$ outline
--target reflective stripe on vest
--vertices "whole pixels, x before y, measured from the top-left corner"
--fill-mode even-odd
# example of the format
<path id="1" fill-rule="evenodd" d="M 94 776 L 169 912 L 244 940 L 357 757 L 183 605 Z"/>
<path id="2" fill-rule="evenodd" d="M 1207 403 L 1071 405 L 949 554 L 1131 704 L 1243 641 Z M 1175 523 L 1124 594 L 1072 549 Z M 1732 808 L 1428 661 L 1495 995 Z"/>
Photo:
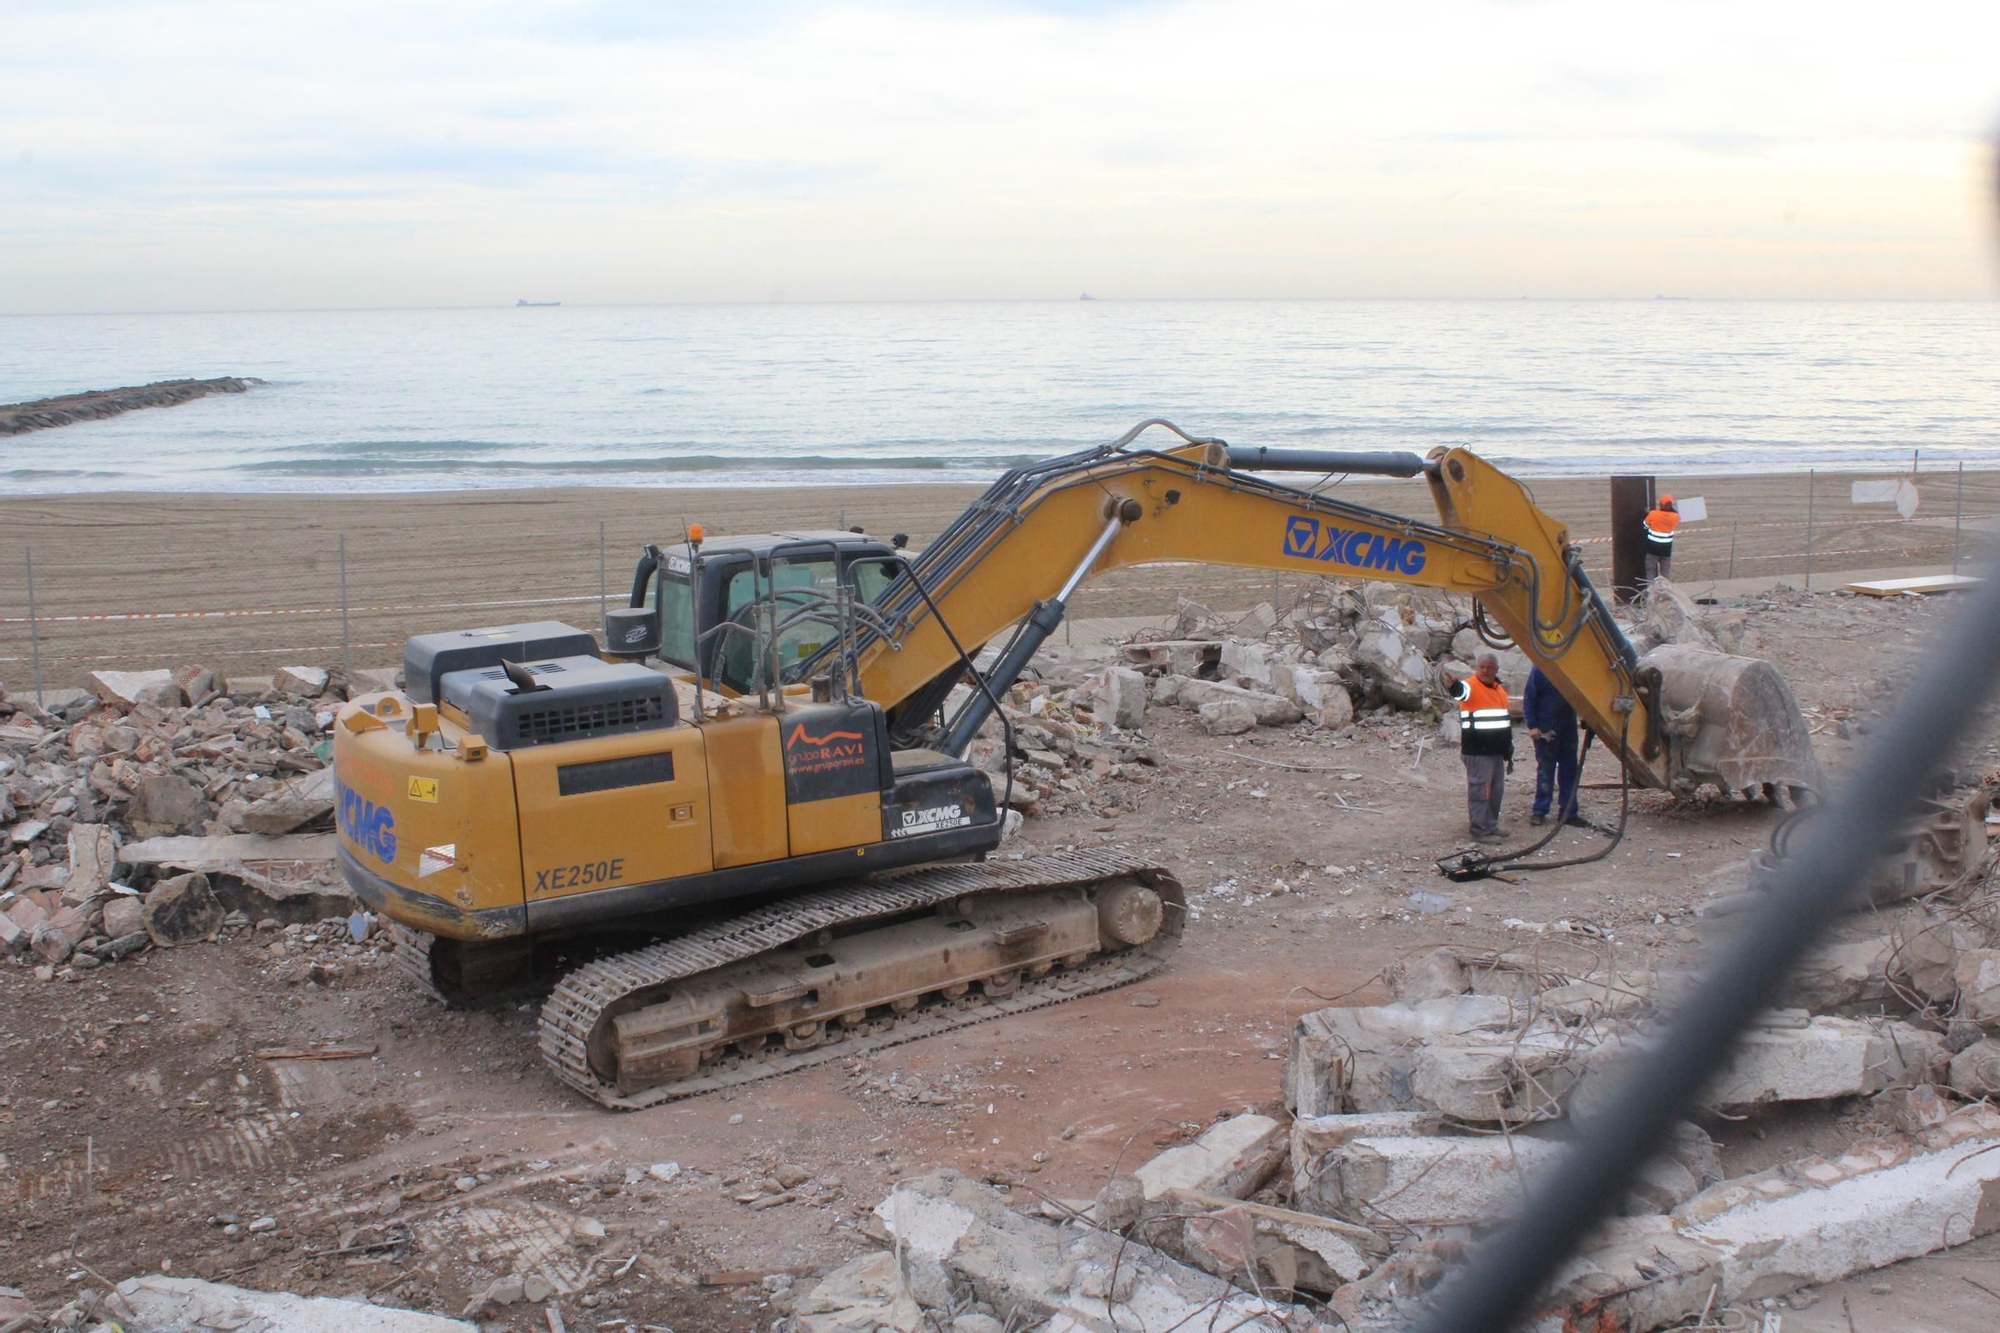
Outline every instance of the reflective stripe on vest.
<path id="1" fill-rule="evenodd" d="M 1664 552 L 1670 552 L 1673 542 L 1673 537 L 1679 518 L 1678 513 L 1656 510 L 1648 513 L 1642 523 L 1648 545 Z"/>

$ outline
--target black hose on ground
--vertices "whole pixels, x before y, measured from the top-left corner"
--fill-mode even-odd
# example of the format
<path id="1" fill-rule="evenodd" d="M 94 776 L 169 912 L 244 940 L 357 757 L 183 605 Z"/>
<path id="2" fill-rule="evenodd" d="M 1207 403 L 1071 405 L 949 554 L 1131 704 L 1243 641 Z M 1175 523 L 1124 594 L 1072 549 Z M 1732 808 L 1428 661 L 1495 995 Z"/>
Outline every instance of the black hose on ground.
<path id="1" fill-rule="evenodd" d="M 1465 882 L 1489 877 L 1497 871 L 1529 873 L 1592 863 L 1609 855 L 1623 840 L 1629 817 L 1630 773 L 1621 766 L 1621 809 L 1618 823 L 1607 844 L 1588 855 L 1555 861 L 1527 863 L 1523 859 L 1541 850 L 1558 835 L 1578 809 L 1582 764 L 1596 733 L 1586 731 L 1579 763 L 1578 786 L 1559 812 L 1551 828 L 1534 843 L 1514 851 L 1485 854 L 1469 853 L 1435 862 L 1441 873 L 1455 882 Z M 1621 752 L 1629 730 L 1629 713 L 1621 732 Z"/>

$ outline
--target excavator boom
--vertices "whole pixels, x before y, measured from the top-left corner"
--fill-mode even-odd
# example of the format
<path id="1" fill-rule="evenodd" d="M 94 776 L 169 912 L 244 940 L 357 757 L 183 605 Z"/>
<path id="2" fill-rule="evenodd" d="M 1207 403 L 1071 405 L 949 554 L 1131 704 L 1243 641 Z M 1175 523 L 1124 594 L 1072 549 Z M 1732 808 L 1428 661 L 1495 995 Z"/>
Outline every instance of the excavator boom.
<path id="1" fill-rule="evenodd" d="M 1406 583 L 1470 596 L 1550 679 L 1641 786 L 1687 790 L 1707 780 L 1734 790 L 1767 782 L 1816 787 L 1817 773 L 1790 694 L 1766 664 L 1757 672 L 1719 654 L 1679 655 L 1678 714 L 1662 700 L 1663 672 L 1640 660 L 1583 570 L 1564 526 L 1537 507 L 1521 483 L 1465 449 L 1441 449 L 1428 456 L 1234 447 L 1180 433 L 1183 444 L 1164 450 L 1130 448 L 1142 426 L 1117 443 L 1009 472 L 924 550 L 875 605 L 887 632 L 864 629 L 851 649 L 862 693 L 887 707 L 905 736 L 935 713 L 961 674 L 958 646 L 984 644 L 1022 622 L 1028 635 L 1046 637 L 1079 578 L 1148 563 L 1198 563 Z M 1435 523 L 1408 518 L 1265 478 L 1263 470 L 1425 477 L 1440 518 Z M 946 746 L 964 742 L 991 701 L 975 696 L 972 717 L 947 728 Z M 1019 642 L 994 674 L 1003 687 L 1027 656 Z"/>

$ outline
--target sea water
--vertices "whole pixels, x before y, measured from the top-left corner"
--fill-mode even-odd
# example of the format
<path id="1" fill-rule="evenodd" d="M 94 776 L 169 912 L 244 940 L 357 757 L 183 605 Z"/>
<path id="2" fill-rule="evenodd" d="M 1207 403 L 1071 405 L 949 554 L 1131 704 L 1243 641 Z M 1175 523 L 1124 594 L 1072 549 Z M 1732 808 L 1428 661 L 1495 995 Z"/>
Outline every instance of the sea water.
<path id="1" fill-rule="evenodd" d="M 1770 471 L 1903 465 L 1919 449 L 1926 464 L 2000 461 L 2000 308 L 1991 303 L 1617 301 L 1102 301 L 698 305 L 0 317 L 0 403 L 171 378 L 246 374 L 269 382 L 253 390 L 0 440 L 0 484 L 7 492 L 432 490 L 479 486 L 820 484 L 982 480 L 1022 461 L 1107 442 L 1149 416 L 1237 444 L 1419 450 L 1463 444 L 1524 473 Z"/>

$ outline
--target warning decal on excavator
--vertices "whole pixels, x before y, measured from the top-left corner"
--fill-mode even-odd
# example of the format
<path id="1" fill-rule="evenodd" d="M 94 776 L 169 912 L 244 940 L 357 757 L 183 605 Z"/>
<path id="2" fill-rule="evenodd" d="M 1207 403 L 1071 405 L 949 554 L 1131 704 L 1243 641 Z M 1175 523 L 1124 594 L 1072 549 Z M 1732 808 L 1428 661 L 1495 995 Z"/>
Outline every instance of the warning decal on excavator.
<path id="1" fill-rule="evenodd" d="M 437 778 L 413 776 L 408 777 L 407 795 L 410 800 L 428 803 L 436 803 L 439 798 L 439 782 Z"/>
<path id="2" fill-rule="evenodd" d="M 1418 539 L 1396 537 L 1373 531 L 1348 531 L 1309 517 L 1292 516 L 1287 519 L 1282 552 L 1289 557 L 1346 565 L 1359 569 L 1415 575 L 1422 571 L 1427 557 L 1426 543 Z"/>

